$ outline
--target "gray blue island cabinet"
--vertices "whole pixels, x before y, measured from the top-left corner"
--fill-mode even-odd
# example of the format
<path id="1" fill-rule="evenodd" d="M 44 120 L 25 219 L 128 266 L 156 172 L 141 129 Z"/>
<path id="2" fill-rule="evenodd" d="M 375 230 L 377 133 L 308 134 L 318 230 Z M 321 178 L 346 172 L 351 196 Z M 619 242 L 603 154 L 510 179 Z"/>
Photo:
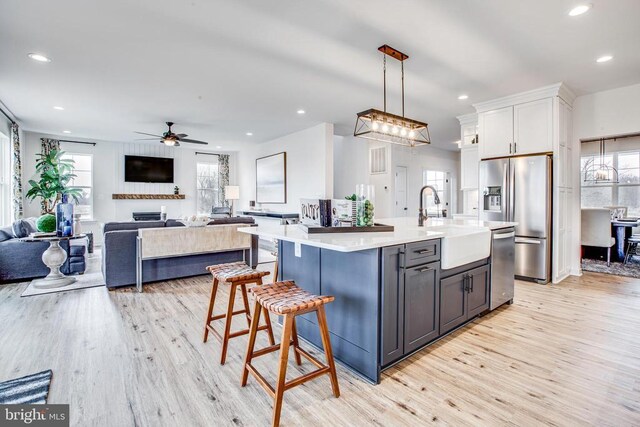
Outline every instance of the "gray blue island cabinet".
<path id="1" fill-rule="evenodd" d="M 279 280 L 293 280 L 300 287 L 314 294 L 335 296 L 335 301 L 325 306 L 334 359 L 371 383 L 379 383 L 381 372 L 489 310 L 490 296 L 490 264 L 491 231 L 512 227 L 516 223 L 429 219 L 429 226 L 419 227 L 412 218 L 389 218 L 380 222 L 394 225 L 395 230 L 391 232 L 309 234 L 297 225 L 242 227 L 238 231 L 278 241 Z M 317 347 L 322 347 L 315 313 L 298 316 L 297 331 L 300 336 Z"/>
<path id="2" fill-rule="evenodd" d="M 449 306 L 458 302 L 441 301 L 440 239 L 432 239 L 413 243 L 349 252 L 343 252 L 279 240 L 279 280 L 293 280 L 301 287 L 314 294 L 335 296 L 335 301 L 326 308 L 334 356 L 339 361 L 369 381 L 379 383 L 382 370 L 440 337 L 440 311 L 443 304 L 445 310 L 450 311 Z M 322 347 L 315 314 L 311 313 L 300 317 L 297 324 L 299 335 L 316 346 Z M 482 311 L 488 307 L 488 283 L 485 276 L 485 283 L 476 286 L 483 289 L 486 306 Z M 487 260 L 483 260 L 468 267 L 485 268 Z M 461 269 L 455 269 L 456 277 L 461 274 Z M 465 313 L 465 320 L 458 325 L 472 318 Z"/>

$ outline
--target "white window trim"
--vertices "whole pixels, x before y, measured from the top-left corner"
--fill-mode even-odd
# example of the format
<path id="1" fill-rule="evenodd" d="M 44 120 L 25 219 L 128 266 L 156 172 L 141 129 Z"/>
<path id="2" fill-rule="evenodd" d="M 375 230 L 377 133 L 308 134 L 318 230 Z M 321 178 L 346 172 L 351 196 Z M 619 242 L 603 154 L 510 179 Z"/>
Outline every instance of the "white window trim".
<path id="1" fill-rule="evenodd" d="M 430 209 L 432 210 L 427 209 L 427 214 L 441 216 L 443 208 L 447 210 L 447 214 L 449 217 L 452 213 L 453 199 L 453 195 L 452 174 L 450 171 L 438 169 L 428 168 L 422 168 L 422 185 L 427 185 L 425 174 L 425 172 L 439 172 L 445 174 L 446 183 L 446 187 L 443 191 L 443 197 L 441 197 L 441 204 L 435 208 L 437 210 Z"/>
<path id="2" fill-rule="evenodd" d="M 204 164 L 215 165 L 218 169 L 218 176 L 219 174 L 219 155 L 211 156 L 215 158 L 215 160 L 207 160 L 209 159 L 201 160 L 196 161 L 196 168 L 195 172 L 196 176 L 196 186 L 195 190 L 196 198 L 196 212 L 200 214 L 209 214 L 212 208 L 213 207 L 209 207 L 206 212 L 200 212 L 200 206 L 198 206 L 199 192 L 200 188 L 198 187 L 199 183 L 198 178 L 198 164 Z M 213 190 L 218 192 L 222 189 L 218 188 Z M 219 180 L 219 175 L 218 178 Z"/>
<path id="3" fill-rule="evenodd" d="M 94 180 L 94 157 L 92 153 L 74 152 L 65 151 L 65 156 L 88 156 L 90 159 L 90 164 L 91 182 L 91 186 L 74 186 L 74 188 L 85 189 L 91 189 L 90 213 L 89 217 L 81 219 L 81 223 L 95 222 L 94 210 L 95 206 L 95 197 L 94 199 L 95 187 L 93 186 Z M 78 171 L 87 172 L 83 169 Z"/>
<path id="4" fill-rule="evenodd" d="M 607 183 L 593 184 L 585 183 L 584 178 L 584 172 L 581 167 L 580 176 L 581 188 L 611 188 L 612 195 L 611 198 L 611 206 L 619 206 L 619 188 L 624 187 L 636 187 L 640 192 L 640 183 Z M 640 150 L 625 150 L 621 151 L 610 152 L 606 154 L 612 156 L 612 166 L 619 172 L 618 163 L 618 154 L 637 153 L 640 157 Z M 581 165 L 583 158 L 600 157 L 596 154 L 591 154 L 587 155 L 581 156 Z M 581 207 L 582 205 L 582 199 L 581 201 Z"/>

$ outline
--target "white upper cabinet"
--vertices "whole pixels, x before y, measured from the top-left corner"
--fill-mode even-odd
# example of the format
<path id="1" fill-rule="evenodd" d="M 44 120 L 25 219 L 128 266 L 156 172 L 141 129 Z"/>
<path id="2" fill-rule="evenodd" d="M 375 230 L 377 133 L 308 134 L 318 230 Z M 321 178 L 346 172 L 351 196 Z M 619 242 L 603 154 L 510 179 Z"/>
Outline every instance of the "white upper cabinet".
<path id="1" fill-rule="evenodd" d="M 513 117 L 514 121 L 513 128 L 514 135 L 513 140 L 513 153 L 518 155 L 523 154 L 544 153 L 553 151 L 553 97 L 516 105 L 513 108 Z"/>
<path id="2" fill-rule="evenodd" d="M 477 123 L 467 124 L 468 125 L 461 126 L 461 147 L 472 146 L 477 143 Z"/>
<path id="3" fill-rule="evenodd" d="M 479 126 L 479 134 L 480 156 L 483 159 L 516 155 L 551 152 L 553 151 L 553 97 L 533 101 L 483 112 L 478 114 Z"/>
<path id="4" fill-rule="evenodd" d="M 478 126 L 478 117 L 476 113 L 457 116 L 461 126 L 461 146 L 460 169 L 461 174 L 460 185 L 460 190 L 478 190 L 478 184 L 479 161 Z"/>
<path id="5" fill-rule="evenodd" d="M 478 190 L 479 161 L 477 144 L 467 147 L 463 147 L 461 150 L 461 190 Z"/>
<path id="6" fill-rule="evenodd" d="M 478 115 L 479 133 L 480 158 L 485 159 L 487 158 L 508 156 L 512 154 L 512 149 L 514 125 L 513 114 L 514 116 L 514 108 L 510 106 L 503 108 L 483 112 Z"/>

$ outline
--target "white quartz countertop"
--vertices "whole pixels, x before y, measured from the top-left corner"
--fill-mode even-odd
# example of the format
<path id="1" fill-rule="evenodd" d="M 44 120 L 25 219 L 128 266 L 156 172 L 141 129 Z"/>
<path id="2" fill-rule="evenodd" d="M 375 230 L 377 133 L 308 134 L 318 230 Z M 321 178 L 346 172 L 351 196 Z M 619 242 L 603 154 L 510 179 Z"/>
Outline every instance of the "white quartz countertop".
<path id="1" fill-rule="evenodd" d="M 263 238 L 271 238 L 342 252 L 351 252 L 377 248 L 433 239 L 437 239 L 452 235 L 460 235 L 480 233 L 484 232 L 488 229 L 493 230 L 515 226 L 518 223 L 508 222 L 486 221 L 458 219 L 429 218 L 424 227 L 417 226 L 417 218 L 401 218 L 376 219 L 376 223 L 395 226 L 394 232 L 333 233 L 315 234 L 308 234 L 298 225 L 261 225 L 257 227 L 241 227 L 238 231 L 259 236 Z"/>

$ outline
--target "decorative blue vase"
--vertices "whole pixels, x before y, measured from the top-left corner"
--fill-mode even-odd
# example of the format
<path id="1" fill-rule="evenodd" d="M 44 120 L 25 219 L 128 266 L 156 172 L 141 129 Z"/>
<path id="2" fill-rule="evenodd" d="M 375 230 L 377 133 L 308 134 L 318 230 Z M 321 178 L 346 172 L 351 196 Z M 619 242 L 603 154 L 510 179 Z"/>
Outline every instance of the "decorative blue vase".
<path id="1" fill-rule="evenodd" d="M 62 195 L 62 202 L 56 205 L 56 225 L 57 223 L 56 233 L 58 237 L 68 237 L 73 236 L 73 204 L 68 203 L 68 195 Z"/>

